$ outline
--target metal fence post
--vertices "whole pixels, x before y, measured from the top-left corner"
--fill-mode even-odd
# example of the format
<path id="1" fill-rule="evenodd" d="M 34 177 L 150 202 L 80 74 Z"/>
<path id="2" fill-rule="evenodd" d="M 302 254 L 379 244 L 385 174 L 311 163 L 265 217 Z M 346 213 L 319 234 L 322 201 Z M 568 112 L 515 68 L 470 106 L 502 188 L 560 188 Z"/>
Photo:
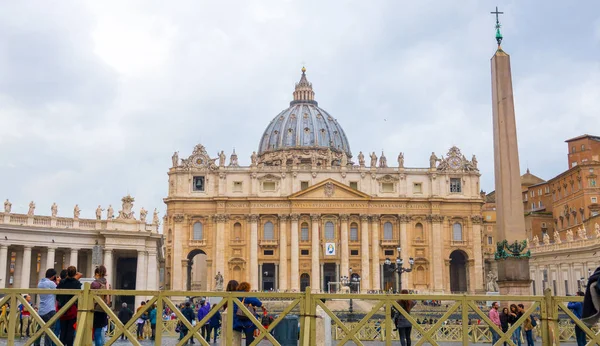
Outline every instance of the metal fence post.
<path id="1" fill-rule="evenodd" d="M 551 322 L 553 318 L 552 313 L 553 310 L 552 305 L 552 295 L 551 290 L 548 288 L 544 290 L 544 302 L 540 305 L 541 310 L 542 330 L 542 345 L 553 345 L 553 335 Z"/>

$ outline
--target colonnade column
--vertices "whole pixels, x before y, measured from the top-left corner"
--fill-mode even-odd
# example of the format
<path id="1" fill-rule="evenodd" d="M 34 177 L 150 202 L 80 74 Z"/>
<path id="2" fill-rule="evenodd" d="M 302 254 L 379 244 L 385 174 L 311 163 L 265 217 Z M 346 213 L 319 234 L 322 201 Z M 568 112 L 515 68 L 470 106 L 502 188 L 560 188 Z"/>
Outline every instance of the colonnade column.
<path id="1" fill-rule="evenodd" d="M 411 247 L 408 240 L 407 229 L 407 225 L 409 221 L 409 215 L 399 215 L 400 227 L 400 243 L 402 250 L 402 258 L 405 264 L 408 264 L 408 260 L 411 254 L 409 250 Z M 405 283 L 404 287 L 408 289 L 413 289 L 412 278 L 414 274 L 408 272 L 403 280 Z"/>
<path id="2" fill-rule="evenodd" d="M 225 224 L 228 219 L 228 215 L 224 214 L 219 214 L 215 216 L 216 223 L 215 246 L 214 254 L 215 258 L 215 270 L 218 274 L 219 271 L 223 276 L 226 276 L 225 271 Z M 225 278 L 226 282 L 232 278 Z"/>
<path id="3" fill-rule="evenodd" d="M 149 290 L 157 290 L 158 286 L 158 279 L 157 274 L 158 270 L 157 259 L 157 252 L 154 250 L 148 252 L 147 278 L 146 289 Z"/>
<path id="4" fill-rule="evenodd" d="M 115 277 L 113 271 L 113 258 L 112 249 L 104 249 L 104 258 L 103 263 L 104 265 L 107 269 L 107 273 L 106 277 L 108 284 L 109 284 L 114 288 L 115 288 L 115 284 L 113 281 L 113 277 Z"/>
<path id="5" fill-rule="evenodd" d="M 21 277 L 20 288 L 29 288 L 30 281 L 31 263 L 31 257 L 32 247 L 30 246 L 25 246 L 23 252 L 23 259 L 21 269 Z"/>
<path id="6" fill-rule="evenodd" d="M 481 233 L 481 229 L 483 220 L 481 216 L 475 215 L 471 217 L 473 228 L 473 235 L 472 244 L 474 260 L 474 265 L 473 272 L 470 277 L 474 278 L 469 282 L 472 282 L 472 291 L 476 294 L 483 291 L 483 278 L 484 274 L 483 270 L 484 264 L 481 250 L 482 248 L 480 244 L 482 244 Z"/>
<path id="7" fill-rule="evenodd" d="M 279 279 L 277 283 L 278 289 L 284 291 L 288 289 L 288 284 L 287 247 L 287 223 L 289 216 L 285 215 L 279 215 L 279 228 L 280 234 L 279 238 L 280 243 L 279 250 L 279 273 L 278 277 Z"/>
<path id="8" fill-rule="evenodd" d="M 361 292 L 365 292 L 371 289 L 370 280 L 370 276 L 369 247 L 369 219 L 368 215 L 360 215 L 361 221 L 361 281 L 360 286 Z"/>
<path id="9" fill-rule="evenodd" d="M 171 271 L 171 280 L 170 285 L 172 290 L 186 290 L 186 282 L 183 277 L 188 274 L 182 269 L 181 262 L 186 256 L 181 249 L 183 249 L 185 243 L 187 244 L 190 236 L 189 227 L 184 224 L 185 216 L 181 214 L 177 214 L 172 217 L 173 223 L 173 250 L 172 255 L 173 257 Z"/>
<path id="10" fill-rule="evenodd" d="M 336 279 L 336 281 L 339 280 L 340 276 L 347 276 L 349 272 L 349 243 L 348 230 L 348 226 L 349 214 L 340 214 L 341 226 L 341 256 L 340 271 L 339 275 Z"/>
<path id="11" fill-rule="evenodd" d="M 372 290 L 380 290 L 380 280 L 379 261 L 380 255 L 379 232 L 379 225 L 380 219 L 379 215 L 371 215 L 372 224 L 372 228 L 371 232 L 372 238 L 372 242 L 371 246 L 372 252 Z"/>
<path id="12" fill-rule="evenodd" d="M 146 277 L 147 273 L 146 258 L 146 252 L 142 250 L 138 250 L 137 257 L 136 280 L 136 290 L 146 290 Z M 138 307 L 140 305 L 141 301 L 145 301 L 147 299 L 143 296 L 135 296 L 135 307 Z"/>
<path id="13" fill-rule="evenodd" d="M 320 247 L 319 227 L 320 215 L 318 214 L 311 214 L 312 225 L 311 234 L 311 242 L 312 246 L 311 250 L 312 254 L 311 269 L 311 287 L 313 292 L 318 292 L 322 289 L 321 285 L 320 268 Z"/>
<path id="14" fill-rule="evenodd" d="M 444 220 L 444 216 L 435 214 L 428 216 L 432 223 L 432 232 L 431 237 L 433 248 L 432 264 L 433 270 L 433 287 L 434 293 L 441 293 L 444 289 L 444 267 L 445 269 L 444 258 L 442 252 L 443 237 L 442 226 L 442 221 Z"/>
<path id="15" fill-rule="evenodd" d="M 57 249 L 50 247 L 47 248 L 46 260 L 45 265 L 46 265 L 46 269 L 53 268 L 55 268 L 55 250 Z"/>
<path id="16" fill-rule="evenodd" d="M 78 253 L 78 249 L 76 249 L 72 248 L 70 254 L 70 264 L 68 265 L 78 267 Z M 79 268 L 77 269 L 79 270 L 77 271 L 82 272 Z"/>
<path id="17" fill-rule="evenodd" d="M 250 264 L 249 268 L 250 272 L 250 281 L 252 289 L 261 290 L 261 288 L 259 285 L 259 277 L 260 269 L 258 263 L 258 222 L 259 216 L 255 214 L 249 215 L 250 227 Z"/>
<path id="18" fill-rule="evenodd" d="M 0 244 L 0 288 L 6 288 L 7 267 L 8 263 L 8 246 L 4 244 Z"/>
<path id="19" fill-rule="evenodd" d="M 291 257 L 290 270 L 290 288 L 295 291 L 299 291 L 299 245 L 298 228 L 299 214 L 293 214 L 290 216 L 291 222 L 291 242 L 290 253 Z"/>

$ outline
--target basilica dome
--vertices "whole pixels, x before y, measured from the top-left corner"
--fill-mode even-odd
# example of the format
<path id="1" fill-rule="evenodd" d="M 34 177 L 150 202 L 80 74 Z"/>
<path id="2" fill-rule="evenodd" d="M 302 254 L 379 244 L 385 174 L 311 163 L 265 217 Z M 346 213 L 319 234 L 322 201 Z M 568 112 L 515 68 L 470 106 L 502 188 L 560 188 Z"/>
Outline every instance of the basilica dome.
<path id="1" fill-rule="evenodd" d="M 344 153 L 348 159 L 352 157 L 348 140 L 342 128 L 335 118 L 318 106 L 318 104 L 314 99 L 314 92 L 311 84 L 306 77 L 306 69 L 303 67 L 300 81 L 296 84 L 293 99 L 290 103 L 290 107 L 282 111 L 270 122 L 261 138 L 258 155 L 261 161 L 267 164 L 271 164 L 278 160 L 280 164 L 285 165 L 287 160 L 295 157 L 302 162 L 310 159 L 311 151 L 316 151 L 320 159 L 325 159 L 326 152 L 331 152 L 332 161 L 327 164 L 334 164 L 341 161 L 341 157 Z"/>

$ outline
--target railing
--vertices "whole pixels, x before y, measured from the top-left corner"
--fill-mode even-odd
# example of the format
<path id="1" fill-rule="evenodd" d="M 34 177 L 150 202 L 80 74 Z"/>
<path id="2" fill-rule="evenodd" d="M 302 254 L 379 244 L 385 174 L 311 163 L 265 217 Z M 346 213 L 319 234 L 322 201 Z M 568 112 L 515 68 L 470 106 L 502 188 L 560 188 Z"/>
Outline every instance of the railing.
<path id="1" fill-rule="evenodd" d="M 49 226 L 51 226 L 51 218 L 49 217 L 34 217 L 33 222 L 34 225 Z"/>
<path id="2" fill-rule="evenodd" d="M 7 330 L 8 346 L 15 343 L 18 318 L 16 307 L 22 304 L 30 313 L 34 325 L 31 339 L 25 340 L 25 345 L 30 345 L 45 333 L 56 345 L 63 345 L 52 331 L 52 325 L 76 303 L 78 309 L 75 345 L 92 345 L 93 311 L 104 310 L 110 320 L 107 345 L 112 345 L 123 335 L 128 337 L 130 345 L 141 345 L 135 334 L 136 321 L 152 307 L 156 307 L 159 322 L 156 331 L 155 345 L 163 345 L 163 339 L 177 336 L 175 328 L 178 323 L 189 330 L 176 344 L 183 345 L 192 337 L 205 346 L 211 345 L 200 336 L 200 329 L 216 312 L 227 304 L 230 308 L 235 306 L 243 312 L 259 332 L 253 345 L 257 345 L 261 340 L 267 340 L 274 345 L 280 345 L 271 332 L 292 311 L 300 317 L 299 345 L 306 346 L 320 345 L 324 343 L 323 337 L 317 337 L 318 333 L 322 333 L 326 319 L 331 318 L 332 336 L 339 346 L 351 341 L 360 346 L 365 341 L 380 341 L 390 346 L 397 337 L 391 311 L 396 311 L 411 323 L 416 346 L 426 343 L 437 346 L 439 342 L 459 342 L 464 345 L 491 341 L 491 330 L 499 335 L 496 345 L 508 344 L 515 345 L 511 338 L 514 332 L 533 316 L 539 321 L 536 330 L 542 345 L 560 344 L 573 338 L 573 325 L 568 322 L 558 323 L 559 314 L 566 316 L 582 329 L 588 338 L 588 345 L 600 344 L 600 334 L 597 327 L 591 329 L 585 326 L 564 304 L 570 301 L 582 301 L 582 297 L 553 297 L 550 290 L 546 290 L 544 296 L 397 295 L 341 294 L 313 294 L 309 287 L 302 293 L 216 292 L 105 290 L 90 290 L 90 283 L 85 283 L 83 290 L 59 290 L 54 292 L 73 296 L 47 323 L 43 321 L 32 306 L 23 298 L 23 294 L 48 294 L 49 290 L 37 289 L 0 289 L 0 307 L 9 302 L 10 308 L 7 318 L 0 319 L 0 331 Z M 504 305 L 514 302 L 521 302 L 527 306 L 522 317 L 511 326 L 505 333 L 491 322 L 487 312 L 482 311 L 480 303 L 493 299 Z M 425 325 L 416 323 L 418 308 L 408 314 L 399 303 L 399 299 L 444 301 L 448 307 L 435 323 Z M 255 297 L 263 300 L 278 299 L 285 302 L 283 310 L 268 327 L 264 327 L 242 302 L 243 297 Z M 195 325 L 188 321 L 175 304 L 191 296 L 206 296 L 216 300 L 220 299 L 205 317 Z M 102 298 L 110 294 L 148 299 L 148 303 L 138 310 L 129 321 L 122 323 Z M 362 300 L 372 305 L 356 323 L 344 321 L 326 305 L 325 300 Z M 232 346 L 234 335 L 232 328 L 235 314 L 229 310 L 224 320 L 222 345 Z M 174 312 L 179 321 L 162 321 L 160 317 L 166 306 Z M 454 324 L 446 324 L 449 319 L 455 320 Z"/>
<path id="3" fill-rule="evenodd" d="M 10 218 L 10 223 L 13 224 L 18 224 L 23 225 L 27 224 L 27 216 L 19 216 L 11 215 Z"/>

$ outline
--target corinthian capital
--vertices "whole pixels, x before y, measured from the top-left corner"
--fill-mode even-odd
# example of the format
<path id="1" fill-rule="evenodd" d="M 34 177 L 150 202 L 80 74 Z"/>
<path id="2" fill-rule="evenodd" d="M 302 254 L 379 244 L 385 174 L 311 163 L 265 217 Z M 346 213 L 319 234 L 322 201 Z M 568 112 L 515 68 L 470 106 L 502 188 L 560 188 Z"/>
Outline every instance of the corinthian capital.
<path id="1" fill-rule="evenodd" d="M 299 220 L 300 216 L 299 214 L 290 214 L 290 217 L 291 221 L 295 221 L 297 222 Z"/>
<path id="2" fill-rule="evenodd" d="M 443 215 L 435 214 L 431 214 L 426 217 L 427 221 L 429 221 L 439 223 L 443 222 L 444 218 L 444 216 Z"/>
<path id="3" fill-rule="evenodd" d="M 181 214 L 177 214 L 173 216 L 173 221 L 177 223 L 183 222 L 185 218 L 185 216 Z"/>
<path id="4" fill-rule="evenodd" d="M 399 220 L 399 221 L 403 223 L 407 223 L 411 220 L 410 219 L 409 215 L 404 214 L 400 214 L 399 216 L 398 214 Z"/>
<path id="5" fill-rule="evenodd" d="M 214 216 L 216 222 L 219 223 L 223 223 L 225 222 L 229 219 L 229 215 L 225 214 L 218 214 Z"/>
<path id="6" fill-rule="evenodd" d="M 475 224 L 481 224 L 483 220 L 483 219 L 481 215 L 475 215 L 471 216 L 471 221 Z"/>
<path id="7" fill-rule="evenodd" d="M 369 220 L 369 215 L 365 214 L 361 214 L 360 217 L 361 221 L 364 222 L 368 222 Z"/>
<path id="8" fill-rule="evenodd" d="M 372 222 L 375 223 L 379 222 L 380 220 L 380 215 L 378 214 L 374 214 L 370 216 Z"/>
<path id="9" fill-rule="evenodd" d="M 290 216 L 289 215 L 281 214 L 279 215 L 278 216 L 280 221 L 284 222 L 288 220 Z"/>
<path id="10" fill-rule="evenodd" d="M 319 214 L 311 214 L 310 216 L 312 221 L 314 222 L 315 221 L 320 221 L 321 215 Z"/>
<path id="11" fill-rule="evenodd" d="M 257 223 L 259 219 L 259 215 L 257 214 L 251 214 L 247 216 L 249 217 L 248 218 L 249 222 L 253 223 Z"/>
<path id="12" fill-rule="evenodd" d="M 339 216 L 341 221 L 343 222 L 347 222 L 349 219 L 349 214 L 340 214 Z"/>

